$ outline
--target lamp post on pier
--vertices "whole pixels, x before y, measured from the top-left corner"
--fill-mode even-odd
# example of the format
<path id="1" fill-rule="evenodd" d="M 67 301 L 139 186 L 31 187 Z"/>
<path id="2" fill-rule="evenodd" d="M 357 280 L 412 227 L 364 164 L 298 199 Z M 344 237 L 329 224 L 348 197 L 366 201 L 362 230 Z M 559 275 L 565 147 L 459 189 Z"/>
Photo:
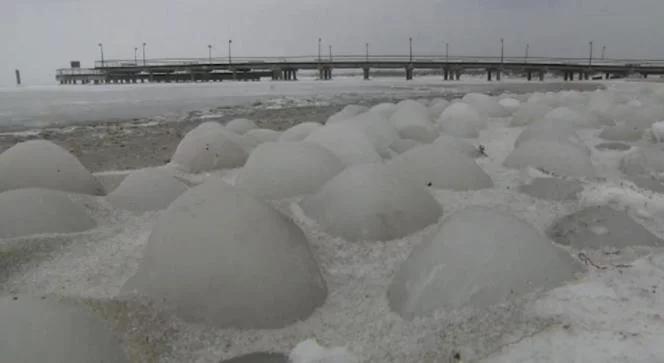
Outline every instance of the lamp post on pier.
<path id="1" fill-rule="evenodd" d="M 101 68 L 105 67 L 104 66 L 104 56 L 103 45 L 101 42 L 97 44 L 100 49 L 101 59 Z"/>
<path id="2" fill-rule="evenodd" d="M 147 43 L 145 42 L 143 42 L 142 45 L 142 50 L 143 62 L 143 66 L 146 66 L 146 47 Z"/>
<path id="3" fill-rule="evenodd" d="M 209 52 L 208 57 L 208 63 L 211 64 L 212 62 L 212 45 L 210 44 L 208 44 L 208 48 Z"/>

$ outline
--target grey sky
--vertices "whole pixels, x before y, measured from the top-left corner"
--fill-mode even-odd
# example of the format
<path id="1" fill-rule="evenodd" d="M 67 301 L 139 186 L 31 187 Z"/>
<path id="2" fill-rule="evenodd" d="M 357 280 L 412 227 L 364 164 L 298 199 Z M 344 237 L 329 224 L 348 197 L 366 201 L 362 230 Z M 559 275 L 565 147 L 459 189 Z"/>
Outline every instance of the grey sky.
<path id="1" fill-rule="evenodd" d="M 240 56 L 315 54 L 319 35 L 339 53 L 364 53 L 364 42 L 370 42 L 373 53 L 407 53 L 409 35 L 413 37 L 415 53 L 442 52 L 442 41 L 449 41 L 452 54 L 487 55 L 498 53 L 498 38 L 505 37 L 506 55 L 521 55 L 526 42 L 531 42 L 531 54 L 545 56 L 586 56 L 588 40 L 596 41 L 598 52 L 601 45 L 606 43 L 610 57 L 664 58 L 664 41 L 660 35 L 664 30 L 661 17 L 664 12 L 664 1 L 656 0 L 204 0 L 0 0 L 0 87 L 14 84 L 13 69 L 20 68 L 27 84 L 53 84 L 55 68 L 67 66 L 70 60 L 80 60 L 86 67 L 99 57 L 97 42 L 103 42 L 107 58 L 133 58 L 133 49 L 144 41 L 148 43 L 148 57 L 207 57 L 207 44 L 213 43 L 215 56 L 226 56 L 226 39 L 233 38 L 233 54 Z"/>

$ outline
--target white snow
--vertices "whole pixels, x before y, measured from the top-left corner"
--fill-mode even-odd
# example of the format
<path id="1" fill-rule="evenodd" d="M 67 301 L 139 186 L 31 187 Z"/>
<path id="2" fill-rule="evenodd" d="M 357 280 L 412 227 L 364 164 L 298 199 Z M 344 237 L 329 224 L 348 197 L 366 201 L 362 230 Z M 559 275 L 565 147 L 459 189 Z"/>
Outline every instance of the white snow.
<path id="1" fill-rule="evenodd" d="M 331 235 L 341 237 L 349 241 L 386 241 L 404 237 L 436 222 L 442 213 L 442 209 L 425 188 L 406 181 L 392 174 L 386 167 L 380 164 L 363 164 L 348 168 L 325 184 L 317 193 L 304 199 L 302 203 L 302 208 L 307 216 L 315 220 L 323 230 Z"/>
<path id="2" fill-rule="evenodd" d="M 290 353 L 289 358 L 291 363 L 359 363 L 359 360 L 346 349 L 341 347 L 331 348 L 321 347 L 315 339 L 309 339 L 298 343 Z"/>
<path id="3" fill-rule="evenodd" d="M 85 231 L 95 227 L 96 223 L 86 212 L 82 206 L 75 202 L 64 192 L 52 190 L 31 188 L 7 191 L 0 193 L 0 238 L 9 238 L 48 233 L 69 233 Z"/>
<path id="4" fill-rule="evenodd" d="M 85 306 L 72 303 L 21 295 L 0 297 L 0 355 L 3 362 L 27 363 L 32 362 L 50 362 L 87 363 L 91 362 L 128 363 L 129 360 L 122 347 L 118 338 L 114 336 L 108 324 L 88 310 Z"/>
<path id="5" fill-rule="evenodd" d="M 244 165 L 247 158 L 247 154 L 241 145 L 229 136 L 228 132 L 223 129 L 218 123 L 212 122 L 206 122 L 187 133 L 178 146 L 172 158 L 172 163 L 184 171 L 191 173 L 199 173 L 214 170 L 228 168 L 235 168 Z"/>
<path id="6" fill-rule="evenodd" d="M 307 317 L 324 302 L 326 294 L 325 283 L 302 231 L 294 224 L 267 205 L 254 199 L 240 190 L 219 180 L 211 180 L 190 190 L 177 199 L 157 221 L 150 236 L 138 272 L 124 287 L 125 291 L 138 293 L 171 306 L 176 314 L 185 320 L 220 327 L 253 328 L 278 328 Z"/>
<path id="7" fill-rule="evenodd" d="M 253 151 L 244 167 L 239 173 L 235 183 L 259 198 L 272 199 L 280 199 L 314 192 L 327 181 L 345 169 L 342 161 L 328 150 L 316 144 L 300 142 L 298 143 L 266 143 L 259 146 Z"/>
<path id="8" fill-rule="evenodd" d="M 107 196 L 107 200 L 115 207 L 137 212 L 141 212 L 165 209 L 178 197 L 187 190 L 187 185 L 175 178 L 172 174 L 156 168 L 135 171 L 125 178 L 116 189 Z"/>
<path id="9" fill-rule="evenodd" d="M 529 292 L 554 287 L 573 279 L 576 272 L 580 271 L 579 267 L 566 252 L 557 248 L 529 224 L 507 213 L 484 207 L 471 207 L 447 217 L 434 238 L 417 246 L 400 268 L 390 286 L 388 297 L 392 309 L 408 319 L 428 314 L 440 309 L 452 310 L 470 306 L 480 308 L 504 302 Z"/>
<path id="10" fill-rule="evenodd" d="M 17 144 L 0 154 L 0 192 L 8 190 L 24 188 L 44 188 L 84 194 L 99 195 L 105 194 L 102 186 L 86 168 L 69 152 L 52 142 L 44 140 L 33 140 Z"/>

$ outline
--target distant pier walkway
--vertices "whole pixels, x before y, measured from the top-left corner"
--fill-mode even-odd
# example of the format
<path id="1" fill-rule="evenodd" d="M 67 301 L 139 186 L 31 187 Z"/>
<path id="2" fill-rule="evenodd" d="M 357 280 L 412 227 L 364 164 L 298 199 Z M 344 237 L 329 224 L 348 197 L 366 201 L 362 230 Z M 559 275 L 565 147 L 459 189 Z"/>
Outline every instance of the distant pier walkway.
<path id="1" fill-rule="evenodd" d="M 188 59 L 112 60 L 95 62 L 95 68 L 79 68 L 76 61 L 74 67 L 56 70 L 56 80 L 61 84 L 129 84 L 151 82 L 211 82 L 229 80 L 257 81 L 264 78 L 275 80 L 297 80 L 298 72 L 303 70 L 317 71 L 320 80 L 331 80 L 335 70 L 361 69 L 364 79 L 370 79 L 372 70 L 403 70 L 404 77 L 408 80 L 413 79 L 415 70 L 425 70 L 439 72 L 444 80 L 458 80 L 466 72 L 485 72 L 488 81 L 500 80 L 503 74 L 522 76 L 529 81 L 534 79 L 542 81 L 547 74 L 562 78 L 566 81 L 579 80 L 618 78 L 636 75 L 646 78 L 651 75 L 664 75 L 664 60 L 553 58 L 496 57 L 422 56 L 418 55 L 408 56 L 397 55 L 367 56 L 341 55 L 331 59 L 308 56 L 294 57 L 218 58 Z"/>

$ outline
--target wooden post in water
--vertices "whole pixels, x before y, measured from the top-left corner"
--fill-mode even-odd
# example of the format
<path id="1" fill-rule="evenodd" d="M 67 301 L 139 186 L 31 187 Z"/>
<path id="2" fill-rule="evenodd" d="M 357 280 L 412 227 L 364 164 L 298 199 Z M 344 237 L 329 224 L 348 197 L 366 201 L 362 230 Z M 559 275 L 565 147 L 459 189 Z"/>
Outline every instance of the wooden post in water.
<path id="1" fill-rule="evenodd" d="M 17 86 L 20 86 L 21 84 L 21 77 L 20 72 L 17 68 L 15 71 L 15 73 Z"/>

